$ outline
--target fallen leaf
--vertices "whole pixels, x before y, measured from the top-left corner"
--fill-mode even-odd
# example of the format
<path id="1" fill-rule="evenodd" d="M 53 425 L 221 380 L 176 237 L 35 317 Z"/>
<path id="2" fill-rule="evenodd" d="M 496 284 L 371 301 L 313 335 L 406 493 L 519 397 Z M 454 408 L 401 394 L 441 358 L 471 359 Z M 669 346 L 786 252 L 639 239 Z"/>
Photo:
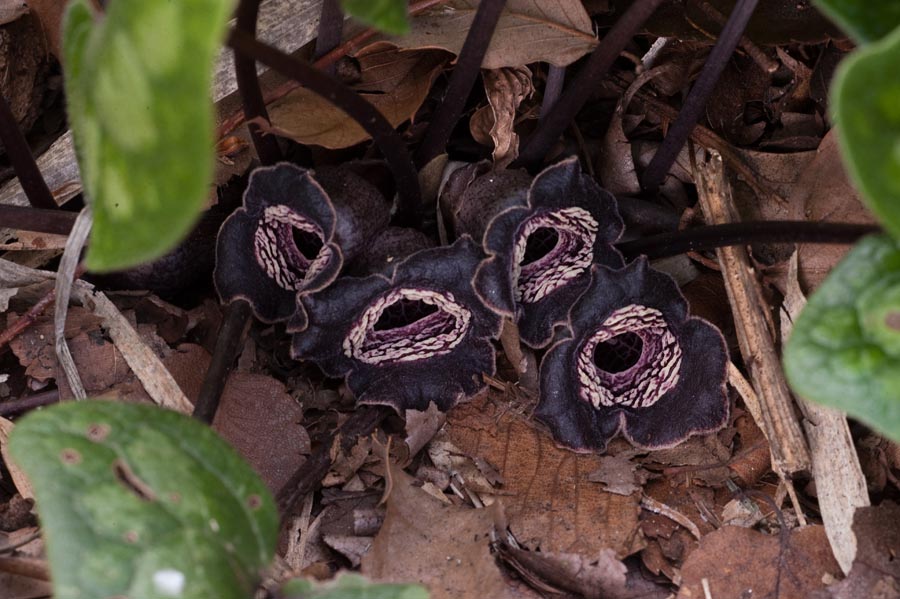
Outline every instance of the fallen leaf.
<path id="1" fill-rule="evenodd" d="M 65 0 L 24 0 L 30 10 L 37 18 L 50 50 L 56 57 L 60 57 L 61 24 L 67 1 Z M 11 3 L 17 3 L 15 0 Z"/>
<path id="2" fill-rule="evenodd" d="M 580 0 L 558 0 L 554 2 L 543 2 L 539 0 L 508 0 L 500 17 L 481 65 L 482 69 L 498 69 L 504 67 L 516 67 L 536 62 L 548 62 L 557 66 L 566 66 L 594 49 L 598 42 L 593 33 L 592 23 Z M 411 33 L 391 40 L 403 48 L 441 48 L 458 55 L 473 21 L 478 4 L 478 0 L 454 0 L 412 19 Z"/>
<path id="3" fill-rule="evenodd" d="M 768 535 L 747 528 L 726 526 L 703 537 L 699 548 L 690 554 L 682 569 L 683 582 L 678 594 L 679 599 L 710 597 L 807 597 L 813 592 L 824 587 L 823 576 L 840 577 L 840 569 L 831 553 L 823 526 L 815 525 L 790 531 L 784 547 L 780 546 L 780 536 Z M 710 593 L 704 594 L 703 579 L 707 580 Z"/>
<path id="4" fill-rule="evenodd" d="M 815 599 L 853 599 L 864 597 L 875 599 L 892 599 L 900 597 L 900 562 L 897 558 L 900 550 L 900 506 L 891 502 L 885 502 L 878 506 L 859 508 L 855 512 L 853 529 L 858 541 L 856 559 L 846 579 L 815 595 Z"/>
<path id="5" fill-rule="evenodd" d="M 482 132 L 473 131 L 473 137 L 483 139 L 485 128 L 493 145 L 492 155 L 495 169 L 504 169 L 518 157 L 519 138 L 514 129 L 518 107 L 535 92 L 531 72 L 526 66 L 512 68 L 505 68 L 481 71 L 489 106 L 487 111 L 480 110 L 476 115 L 483 115 L 478 119 L 472 118 L 469 128 L 478 125 Z"/>
<path id="6" fill-rule="evenodd" d="M 360 50 L 355 57 L 360 64 L 360 79 L 350 87 L 375 107 L 395 127 L 412 118 L 427 96 L 433 81 L 452 56 L 443 50 L 427 50 L 405 51 L 388 42 L 378 42 Z M 264 129 L 306 145 L 315 145 L 336 149 L 352 146 L 371 138 L 362 126 L 329 101 L 306 88 L 301 87 L 269 106 L 271 125 L 262 124 Z"/>
<path id="7" fill-rule="evenodd" d="M 498 395 L 492 393 L 455 408 L 448 416 L 447 432 L 450 439 L 466 455 L 485 459 L 496 467 L 505 482 L 499 491 L 511 530 L 520 544 L 546 551 L 595 555 L 603 549 L 611 547 L 620 558 L 641 549 L 642 543 L 638 529 L 638 496 L 624 496 L 606 492 L 588 480 L 588 474 L 599 469 L 602 464 L 599 456 L 573 453 L 555 446 L 552 438 L 499 400 Z"/>
<path id="8" fill-rule="evenodd" d="M 614 456 L 608 455 L 600 457 L 601 465 L 599 469 L 589 474 L 586 480 L 602 483 L 605 491 L 622 495 L 630 495 L 640 490 L 647 479 L 647 475 L 637 464 L 630 460 L 628 455 L 619 454 Z"/>
<path id="9" fill-rule="evenodd" d="M 389 582 L 418 582 L 429 587 L 432 599 L 467 597 L 479 597 L 504 598 L 517 596 L 507 585 L 490 551 L 490 534 L 493 528 L 493 516 L 488 509 L 470 509 L 445 505 L 414 486 L 412 477 L 393 465 L 387 464 L 394 485 L 388 498 L 385 520 L 368 553 L 362 557 L 361 573 L 375 580 Z"/>

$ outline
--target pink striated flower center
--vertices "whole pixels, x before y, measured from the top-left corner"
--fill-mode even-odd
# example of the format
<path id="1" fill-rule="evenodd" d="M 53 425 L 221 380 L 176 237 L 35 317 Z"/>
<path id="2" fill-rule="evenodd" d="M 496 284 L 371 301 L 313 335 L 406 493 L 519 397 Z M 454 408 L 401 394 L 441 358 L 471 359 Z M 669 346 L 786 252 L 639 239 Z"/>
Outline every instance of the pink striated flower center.
<path id="1" fill-rule="evenodd" d="M 319 226 L 283 205 L 274 205 L 266 208 L 254 234 L 254 252 L 257 263 L 278 286 L 289 291 L 296 291 L 302 288 L 304 283 L 320 272 L 332 257 L 332 250 L 324 244 L 324 235 Z"/>
<path id="2" fill-rule="evenodd" d="M 578 207 L 571 207 L 551 212 L 539 213 L 526 220 L 519 230 L 514 253 L 516 288 L 516 300 L 523 303 L 536 303 L 557 289 L 586 272 L 591 266 L 595 239 L 599 226 L 588 211 Z M 539 249 L 543 254 L 529 261 L 529 249 L 535 246 L 534 242 L 541 237 L 552 243 L 552 247 Z"/>
<path id="3" fill-rule="evenodd" d="M 472 312 L 457 302 L 451 293 L 418 288 L 399 288 L 391 291 L 371 303 L 360 316 L 343 342 L 343 351 L 345 355 L 369 364 L 418 361 L 448 353 L 462 341 L 470 325 Z"/>
<path id="4" fill-rule="evenodd" d="M 682 350 L 660 312 L 654 308 L 633 304 L 614 311 L 594 333 L 583 343 L 578 356 L 577 369 L 582 399 L 597 407 L 622 406 L 636 408 L 649 407 L 678 384 L 682 355 Z"/>

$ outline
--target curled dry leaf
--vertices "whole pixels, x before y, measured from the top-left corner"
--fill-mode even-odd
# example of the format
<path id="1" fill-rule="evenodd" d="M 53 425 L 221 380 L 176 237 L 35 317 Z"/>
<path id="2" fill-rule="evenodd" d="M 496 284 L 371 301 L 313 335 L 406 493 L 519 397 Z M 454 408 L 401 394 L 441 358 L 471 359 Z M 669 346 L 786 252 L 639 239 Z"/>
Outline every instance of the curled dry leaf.
<path id="1" fill-rule="evenodd" d="M 515 67 L 536 62 L 547 62 L 559 66 L 566 66 L 594 49 L 597 44 L 591 20 L 580 0 L 558 0 L 551 2 L 536 0 L 507 0 L 482 63 L 483 69 L 498 69 L 504 67 Z M 473 21 L 479 0 L 452 0 L 412 20 L 410 34 L 391 40 L 403 48 L 441 48 L 458 55 Z"/>
<path id="2" fill-rule="evenodd" d="M 433 81 L 452 56 L 444 50 L 404 51 L 387 42 L 379 42 L 363 48 L 355 57 L 360 64 L 360 79 L 350 86 L 382 113 L 394 127 L 412 118 L 427 96 Z M 339 149 L 355 145 L 369 139 L 368 133 L 354 120 L 326 99 L 305 88 L 299 88 L 268 107 L 272 126 L 263 123 L 263 129 L 292 139 L 306 145 L 317 145 L 332 149 Z"/>
<path id="3" fill-rule="evenodd" d="M 476 112 L 469 124 L 473 137 L 481 142 L 487 138 L 491 140 L 494 148 L 492 155 L 495 169 L 505 168 L 518 157 L 519 138 L 514 129 L 517 111 L 522 102 L 535 92 L 531 72 L 526 66 L 512 68 L 506 68 L 483 71 L 482 76 L 489 106 Z"/>

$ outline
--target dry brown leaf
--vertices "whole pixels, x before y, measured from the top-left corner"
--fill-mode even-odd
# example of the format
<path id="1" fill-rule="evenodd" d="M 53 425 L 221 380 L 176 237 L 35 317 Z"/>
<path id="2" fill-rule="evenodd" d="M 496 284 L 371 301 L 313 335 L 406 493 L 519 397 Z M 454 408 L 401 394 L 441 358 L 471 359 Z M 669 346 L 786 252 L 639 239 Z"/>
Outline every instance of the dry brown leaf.
<path id="1" fill-rule="evenodd" d="M 857 557 L 847 578 L 816 595 L 814 599 L 855 599 L 864 597 L 874 599 L 895 599 L 900 596 L 900 560 L 896 559 L 900 551 L 900 507 L 889 501 L 878 506 L 857 509 L 854 520 L 853 529 L 859 541 Z"/>
<path id="2" fill-rule="evenodd" d="M 387 509 L 384 522 L 369 551 L 362 559 L 361 573 L 375 580 L 395 582 L 416 582 L 428 586 L 432 599 L 454 599 L 458 597 L 490 597 L 499 599 L 518 596 L 506 583 L 490 551 L 490 534 L 493 528 L 494 519 L 490 511 L 447 506 L 413 485 L 414 479 L 395 466 L 388 464 L 394 487 L 387 499 Z"/>
<path id="3" fill-rule="evenodd" d="M 435 78 L 452 56 L 443 50 L 404 51 L 387 42 L 379 42 L 362 49 L 355 57 L 360 63 L 360 79 L 350 87 L 373 105 L 395 127 L 412 118 L 425 99 Z M 293 139 L 304 144 L 336 149 L 352 146 L 370 138 L 367 132 L 355 121 L 329 101 L 305 88 L 299 88 L 270 106 L 271 128 L 264 124 L 264 129 Z"/>
<path id="4" fill-rule="evenodd" d="M 27 499 L 34 499 L 34 494 L 30 482 L 23 472 L 11 459 L 7 450 L 9 436 L 14 428 L 14 423 L 5 418 L 0 417 L 0 453 L 16 488 L 21 495 Z"/>
<path id="5" fill-rule="evenodd" d="M 612 548 L 620 558 L 639 550 L 642 542 L 638 529 L 639 508 L 637 495 L 627 497 L 606 492 L 598 485 L 588 481 L 588 474 L 601 468 L 599 456 L 578 454 L 556 447 L 548 434 L 537 429 L 522 416 L 509 409 L 508 403 L 495 394 L 487 394 L 469 403 L 459 406 L 450 412 L 446 429 L 450 438 L 461 451 L 474 458 L 483 458 L 496 467 L 505 482 L 501 490 L 502 500 L 511 530 L 520 543 L 546 551 L 595 555 L 604 548 Z"/>
<path id="6" fill-rule="evenodd" d="M 597 44 L 591 21 L 580 0 L 558 0 L 551 2 L 536 0 L 508 0 L 498 22 L 481 66 L 485 69 L 498 69 L 504 67 L 516 67 L 535 62 L 547 62 L 559 66 L 566 66 L 592 50 Z M 400 38 L 392 38 L 395 43 L 405 48 L 441 48 L 458 55 L 470 28 L 478 5 L 478 0 L 454 0 L 412 19 L 412 32 Z"/>
<path id="7" fill-rule="evenodd" d="M 486 70 L 482 72 L 483 82 L 489 105 L 486 110 L 477 111 L 470 122 L 470 128 L 475 139 L 482 143 L 486 132 L 493 145 L 492 155 L 495 169 L 504 169 L 518 157 L 519 138 L 514 129 L 517 111 L 521 103 L 535 92 L 531 72 L 526 66 L 521 67 Z"/>
<path id="8" fill-rule="evenodd" d="M 67 4 L 67 0 L 25 0 L 29 8 L 36 18 L 50 50 L 55 56 L 60 57 L 61 25 L 64 11 Z"/>
<path id="9" fill-rule="evenodd" d="M 637 464 L 630 460 L 628 455 L 619 454 L 614 456 L 608 455 L 600 457 L 600 468 L 588 475 L 587 479 L 592 482 L 597 482 L 602 484 L 605 491 L 622 495 L 630 495 L 640 490 L 647 479 L 647 475 Z"/>
<path id="10" fill-rule="evenodd" d="M 682 567 L 683 582 L 678 594 L 679 599 L 707 597 L 807 597 L 813 592 L 824 587 L 823 576 L 840 577 L 840 570 L 832 555 L 822 526 L 816 525 L 790 531 L 785 548 L 780 546 L 780 536 L 768 535 L 747 528 L 726 526 L 705 536 L 698 549 L 692 552 Z M 708 580 L 709 595 L 704 594 L 702 579 Z"/>

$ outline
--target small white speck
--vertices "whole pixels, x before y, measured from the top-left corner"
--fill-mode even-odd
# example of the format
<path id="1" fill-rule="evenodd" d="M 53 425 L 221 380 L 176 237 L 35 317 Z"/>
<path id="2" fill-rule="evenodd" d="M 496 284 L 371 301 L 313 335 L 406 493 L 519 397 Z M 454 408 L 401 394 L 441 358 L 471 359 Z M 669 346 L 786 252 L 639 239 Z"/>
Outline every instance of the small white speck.
<path id="1" fill-rule="evenodd" d="M 169 597 L 180 597 L 183 592 L 185 584 L 185 575 L 180 571 L 173 569 L 163 569 L 154 573 L 152 579 L 155 590 L 160 594 Z"/>
<path id="2" fill-rule="evenodd" d="M 220 528 L 220 526 L 216 519 L 210 519 L 209 523 L 210 529 L 214 532 L 219 532 Z"/>

